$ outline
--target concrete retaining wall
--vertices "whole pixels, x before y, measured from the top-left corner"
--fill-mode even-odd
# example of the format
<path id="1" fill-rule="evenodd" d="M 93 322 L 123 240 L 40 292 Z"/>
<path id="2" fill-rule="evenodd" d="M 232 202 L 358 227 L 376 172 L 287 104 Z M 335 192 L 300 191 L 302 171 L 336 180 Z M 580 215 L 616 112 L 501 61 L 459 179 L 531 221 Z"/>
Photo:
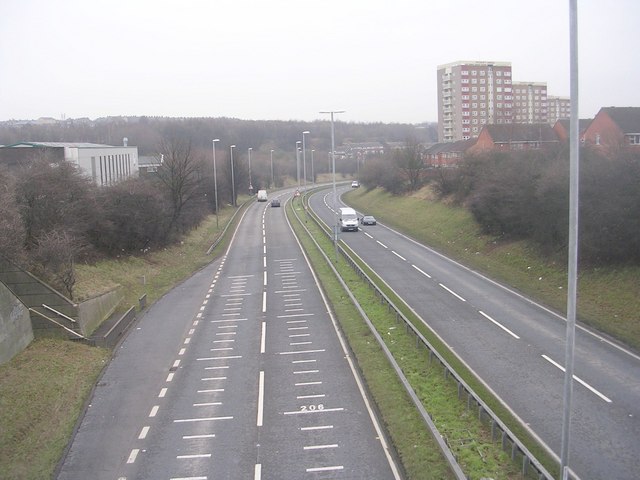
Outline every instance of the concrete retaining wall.
<path id="1" fill-rule="evenodd" d="M 19 301 L 8 288 L 2 283 L 0 283 L 0 364 L 6 363 L 30 344 L 34 337 L 29 311 L 27 307 Z"/>
<path id="2" fill-rule="evenodd" d="M 114 312 L 122 300 L 124 296 L 122 287 L 119 286 L 106 293 L 83 302 L 78 305 L 78 321 L 81 333 L 85 336 L 91 335 L 100 324 Z"/>

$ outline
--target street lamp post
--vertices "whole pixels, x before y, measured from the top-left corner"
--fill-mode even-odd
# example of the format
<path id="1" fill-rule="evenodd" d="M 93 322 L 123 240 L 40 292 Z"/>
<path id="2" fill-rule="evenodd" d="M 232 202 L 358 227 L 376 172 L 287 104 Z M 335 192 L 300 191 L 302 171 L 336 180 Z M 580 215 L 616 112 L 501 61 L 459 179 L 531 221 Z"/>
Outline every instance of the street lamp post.
<path id="1" fill-rule="evenodd" d="M 311 132 L 308 131 L 303 131 L 302 134 L 303 155 L 303 168 L 304 186 L 304 190 L 306 194 L 306 178 L 307 180 L 306 171 L 306 151 L 305 136 Z"/>
<path id="2" fill-rule="evenodd" d="M 216 159 L 216 154 L 215 143 L 221 141 L 218 139 L 212 139 L 213 151 L 213 162 L 214 184 L 214 192 L 215 206 L 216 224 L 217 229 L 219 225 L 218 210 L 218 201 L 217 182 Z"/>
<path id="3" fill-rule="evenodd" d="M 274 150 L 272 149 L 270 150 L 271 162 L 270 161 L 271 169 L 271 187 L 274 188 L 275 186 L 274 178 L 273 165 L 273 154 Z"/>
<path id="4" fill-rule="evenodd" d="M 337 194 L 336 189 L 335 166 L 335 145 L 334 122 L 334 114 L 342 113 L 346 112 L 343 110 L 341 111 L 321 111 L 320 113 L 326 114 L 330 114 L 331 118 L 331 152 L 332 164 L 333 186 L 334 207 L 335 215 L 334 245 L 335 251 L 336 263 L 338 260 L 338 213 Z"/>
<path id="5" fill-rule="evenodd" d="M 300 186 L 300 174 L 299 155 L 300 149 L 299 145 L 301 144 L 301 141 L 296 141 L 296 161 L 297 173 L 297 177 L 298 189 Z"/>
<path id="6" fill-rule="evenodd" d="M 570 97 L 571 101 L 570 124 L 570 168 L 569 191 L 569 224 L 568 247 L 568 273 L 566 331 L 565 358 L 565 371 L 563 395 L 563 408 L 561 450 L 560 479 L 566 480 L 569 478 L 570 433 L 575 361 L 575 337 L 577 305 L 579 233 L 579 149 L 580 145 L 579 134 L 579 116 L 578 107 L 579 103 L 578 48 L 578 23 L 577 0 L 570 0 L 569 5 L 570 31 Z"/>
<path id="7" fill-rule="evenodd" d="M 314 154 L 315 150 L 313 148 L 311 151 L 311 178 L 312 184 L 316 185 L 315 184 L 314 165 Z"/>
<path id="8" fill-rule="evenodd" d="M 236 204 L 235 189 L 234 170 L 233 153 L 233 149 L 237 146 L 235 145 L 231 145 L 230 148 L 231 173 L 232 198 L 232 204 L 235 208 Z"/>
<path id="9" fill-rule="evenodd" d="M 251 172 L 251 155 L 252 147 L 248 147 L 248 164 L 249 184 L 249 194 L 251 195 L 253 194 L 253 190 Z"/>

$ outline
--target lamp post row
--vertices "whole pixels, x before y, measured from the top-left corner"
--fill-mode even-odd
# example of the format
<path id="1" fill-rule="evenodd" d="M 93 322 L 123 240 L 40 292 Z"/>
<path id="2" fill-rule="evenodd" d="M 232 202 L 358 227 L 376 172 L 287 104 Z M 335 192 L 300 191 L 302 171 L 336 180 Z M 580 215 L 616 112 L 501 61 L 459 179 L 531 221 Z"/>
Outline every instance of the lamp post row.
<path id="1" fill-rule="evenodd" d="M 334 208 L 336 215 L 336 222 L 334 240 L 337 260 L 338 215 L 336 186 L 335 179 L 335 144 L 334 121 L 334 114 L 346 112 L 342 110 L 335 110 L 333 111 L 323 111 L 319 113 L 331 114 L 331 152 L 333 185 Z M 300 150 L 302 150 L 304 187 L 304 191 L 306 191 L 306 136 L 311 132 L 306 130 L 302 132 L 302 141 L 296 141 L 296 161 L 297 179 L 298 189 L 300 186 L 300 173 L 299 156 Z M 215 204 L 216 226 L 218 227 L 219 218 L 218 216 L 219 212 L 217 188 L 216 151 L 215 144 L 221 139 L 213 139 L 212 142 Z M 236 145 L 230 145 L 231 178 L 232 190 L 232 203 L 235 208 L 236 204 L 233 152 Z M 251 171 L 251 152 L 254 148 L 250 147 L 248 149 L 249 175 L 249 190 L 252 194 L 253 189 Z M 270 152 L 271 180 L 271 185 L 275 185 L 273 167 L 273 148 Z M 314 166 L 314 148 L 311 151 L 311 167 L 312 183 L 315 183 Z M 302 149 L 298 146 L 302 143 Z"/>

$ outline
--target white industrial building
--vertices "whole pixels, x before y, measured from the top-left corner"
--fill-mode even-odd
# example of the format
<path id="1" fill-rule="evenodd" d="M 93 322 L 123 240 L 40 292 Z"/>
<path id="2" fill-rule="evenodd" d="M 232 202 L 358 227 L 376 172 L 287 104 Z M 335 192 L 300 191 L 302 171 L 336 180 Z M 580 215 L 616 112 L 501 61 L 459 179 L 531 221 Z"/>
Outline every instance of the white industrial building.
<path id="1" fill-rule="evenodd" d="M 80 171 L 92 178 L 95 184 L 101 186 L 112 185 L 124 179 L 138 175 L 138 148 L 127 146 L 126 138 L 123 146 L 113 146 L 100 144 L 64 142 L 21 142 L 0 148 L 0 158 L 3 163 L 16 164 L 37 156 L 45 156 L 55 162 L 64 160 L 76 165 Z"/>

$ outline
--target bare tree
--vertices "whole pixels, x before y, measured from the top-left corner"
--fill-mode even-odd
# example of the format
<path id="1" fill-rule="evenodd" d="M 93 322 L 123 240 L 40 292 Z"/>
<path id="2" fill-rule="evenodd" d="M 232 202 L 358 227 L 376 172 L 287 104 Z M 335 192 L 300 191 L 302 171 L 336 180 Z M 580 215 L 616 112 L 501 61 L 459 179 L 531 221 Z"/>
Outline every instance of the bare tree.
<path id="1" fill-rule="evenodd" d="M 1 254 L 19 263 L 24 253 L 25 232 L 24 227 L 15 198 L 15 189 L 14 180 L 5 170 L 0 170 L 0 254 Z"/>
<path id="2" fill-rule="evenodd" d="M 407 182 L 407 187 L 409 191 L 414 191 L 419 189 L 424 183 L 424 173 L 426 167 L 422 159 L 420 145 L 414 140 L 408 140 L 404 148 L 396 152 L 394 156 L 394 163 L 400 171 Z"/>
<path id="3" fill-rule="evenodd" d="M 28 249 L 37 245 L 37 239 L 41 234 L 57 228 L 62 228 L 78 237 L 84 235 L 92 215 L 93 197 L 94 189 L 90 179 L 82 175 L 74 165 L 65 161 L 54 163 L 45 158 L 40 158 L 26 165 L 17 175 L 16 190 L 16 201 L 19 207 L 25 230 L 26 236 L 25 242 Z"/>
<path id="4" fill-rule="evenodd" d="M 74 260 L 80 253 L 82 249 L 80 242 L 67 231 L 55 229 L 41 234 L 38 238 L 37 247 L 32 253 L 32 260 L 37 263 L 34 266 L 34 270 L 50 282 L 57 288 L 62 289 L 69 298 L 73 298 L 73 288 L 76 282 L 74 266 Z"/>
<path id="5" fill-rule="evenodd" d="M 192 149 L 191 140 L 184 137 L 173 136 L 161 140 L 158 156 L 162 163 L 157 176 L 165 188 L 171 204 L 171 211 L 168 230 L 177 230 L 179 226 L 179 219 L 187 204 L 195 201 L 201 191 L 203 180 L 203 161 Z"/>

